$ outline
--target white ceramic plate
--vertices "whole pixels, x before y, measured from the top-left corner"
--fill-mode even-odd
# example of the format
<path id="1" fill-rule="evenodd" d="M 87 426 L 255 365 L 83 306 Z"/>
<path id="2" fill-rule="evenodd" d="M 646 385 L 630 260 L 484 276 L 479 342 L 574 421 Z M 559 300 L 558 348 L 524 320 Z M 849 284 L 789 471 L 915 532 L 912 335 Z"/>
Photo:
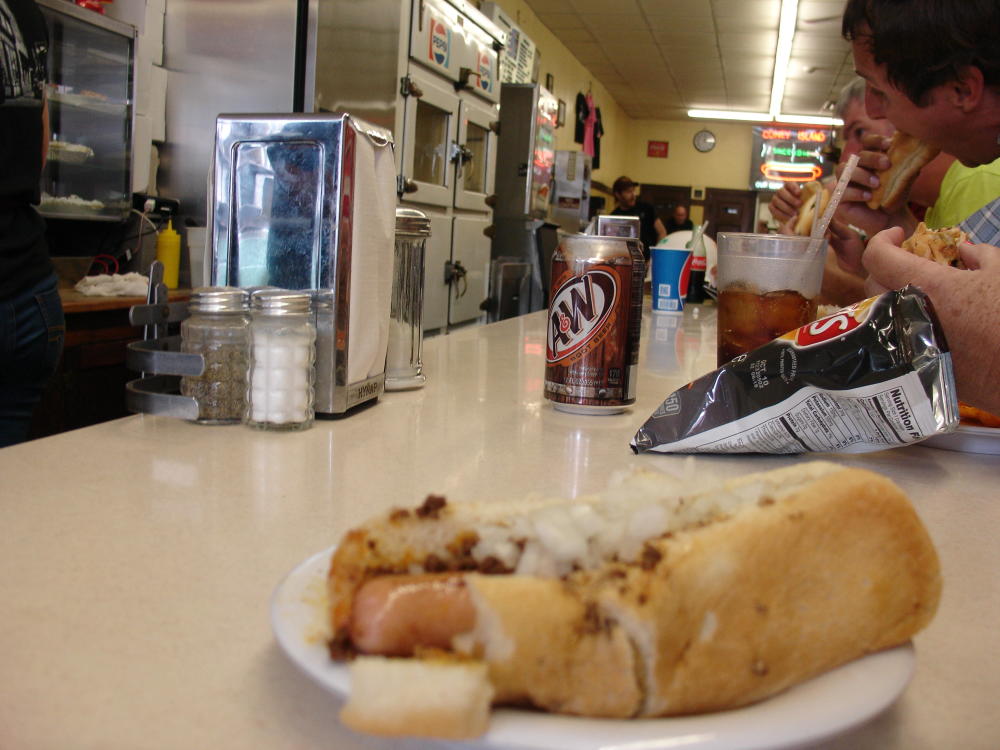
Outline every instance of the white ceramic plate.
<path id="1" fill-rule="evenodd" d="M 924 440 L 921 444 L 940 449 L 963 452 L 1000 455 L 1000 428 L 994 428 L 960 424 L 956 431 L 933 436 Z"/>
<path id="2" fill-rule="evenodd" d="M 489 732 L 471 746 L 543 750 L 663 750 L 682 747 L 698 750 L 743 750 L 800 747 L 817 742 L 860 725 L 889 707 L 903 691 L 912 676 L 915 660 L 911 643 L 859 659 L 756 705 L 732 711 L 678 718 L 637 720 L 588 719 L 509 709 L 494 710 Z M 278 642 L 294 664 L 328 690 L 343 698 L 351 690 L 348 669 L 330 660 L 325 644 L 323 604 L 325 580 L 332 548 L 312 556 L 296 567 L 276 589 L 271 600 L 271 623 Z"/>

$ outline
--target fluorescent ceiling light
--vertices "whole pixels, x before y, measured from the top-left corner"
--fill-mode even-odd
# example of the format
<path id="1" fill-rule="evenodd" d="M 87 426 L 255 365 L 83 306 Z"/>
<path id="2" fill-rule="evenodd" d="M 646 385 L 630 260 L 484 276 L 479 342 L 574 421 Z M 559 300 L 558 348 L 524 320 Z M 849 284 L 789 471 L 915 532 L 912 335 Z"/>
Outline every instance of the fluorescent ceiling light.
<path id="1" fill-rule="evenodd" d="M 726 110 L 715 110 L 691 109 L 687 111 L 688 117 L 697 118 L 752 121 L 767 122 L 772 119 L 768 113 L 764 112 L 757 113 Z"/>
<path id="2" fill-rule="evenodd" d="M 804 124 L 828 126 L 838 126 L 843 125 L 843 120 L 839 118 L 822 116 L 788 115 L 780 114 L 774 118 L 774 121 L 784 123 Z"/>
<path id="3" fill-rule="evenodd" d="M 778 38 L 775 55 L 769 111 L 771 117 L 776 118 L 780 114 L 786 81 L 793 40 L 796 26 L 798 5 L 798 0 L 782 0 L 780 15 Z"/>

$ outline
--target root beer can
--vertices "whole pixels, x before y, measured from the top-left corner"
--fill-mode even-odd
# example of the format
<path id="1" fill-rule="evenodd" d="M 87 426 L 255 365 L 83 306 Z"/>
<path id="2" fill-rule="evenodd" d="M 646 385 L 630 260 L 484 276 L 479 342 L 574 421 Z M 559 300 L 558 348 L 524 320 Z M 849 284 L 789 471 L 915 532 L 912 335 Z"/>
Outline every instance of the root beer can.
<path id="1" fill-rule="evenodd" d="M 636 378 L 641 327 L 642 295 L 645 267 L 641 243 L 638 239 L 577 234 L 564 237 L 552 256 L 550 301 L 548 310 L 544 394 L 558 410 L 586 414 L 606 414 L 620 412 L 635 401 Z"/>

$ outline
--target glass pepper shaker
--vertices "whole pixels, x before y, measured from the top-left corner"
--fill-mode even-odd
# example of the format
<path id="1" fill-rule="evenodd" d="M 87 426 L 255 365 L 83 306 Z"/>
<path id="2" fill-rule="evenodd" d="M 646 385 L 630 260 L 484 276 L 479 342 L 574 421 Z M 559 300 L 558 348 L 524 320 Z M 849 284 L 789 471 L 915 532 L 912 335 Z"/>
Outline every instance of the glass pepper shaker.
<path id="1" fill-rule="evenodd" d="M 241 422 L 246 409 L 250 342 L 248 296 L 244 290 L 232 287 L 202 287 L 193 291 L 188 304 L 189 317 L 181 323 L 181 352 L 201 354 L 205 364 L 202 375 L 181 377 L 180 394 L 195 398 L 198 404 L 198 418 L 194 421 L 204 424 L 229 424 Z"/>
<path id="2" fill-rule="evenodd" d="M 315 329 L 312 319 L 310 293 L 276 289 L 266 289 L 254 293 L 251 298 L 251 355 L 249 401 L 245 421 L 251 427 L 270 430 L 299 430 L 309 428 L 314 422 L 314 388 L 313 373 Z"/>

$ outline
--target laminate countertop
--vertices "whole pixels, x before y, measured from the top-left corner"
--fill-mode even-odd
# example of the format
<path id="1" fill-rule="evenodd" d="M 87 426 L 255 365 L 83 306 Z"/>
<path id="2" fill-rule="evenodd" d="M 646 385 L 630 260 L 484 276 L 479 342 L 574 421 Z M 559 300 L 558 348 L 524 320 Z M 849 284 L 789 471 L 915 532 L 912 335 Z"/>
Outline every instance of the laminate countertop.
<path id="1" fill-rule="evenodd" d="M 386 393 L 377 403 L 299 433 L 265 433 L 240 426 L 206 427 L 167 417 L 137 415 L 0 450 L 0 748 L 423 748 L 433 744 L 355 736 L 336 721 L 341 700 L 305 676 L 278 647 L 269 622 L 269 600 L 284 576 L 304 560 L 335 543 L 346 529 L 391 506 L 418 503 L 430 492 L 456 500 L 498 500 L 534 492 L 572 497 L 601 489 L 615 469 L 645 466 L 699 482 L 789 465 L 802 457 L 633 455 L 627 442 L 667 394 L 715 366 L 714 309 L 692 305 L 683 316 L 645 316 L 636 405 L 621 415 L 593 417 L 558 412 L 543 398 L 544 314 L 538 313 L 428 339 L 423 353 L 428 384 L 420 390 Z M 866 467 L 890 476 L 907 491 L 939 550 L 944 576 L 944 594 L 935 621 L 915 638 L 916 674 L 898 701 L 884 713 L 820 746 L 841 749 L 997 748 L 1000 744 L 1000 678 L 999 493 L 1000 458 L 917 445 L 863 455 L 824 456 L 845 465 Z M 693 735 L 689 742 L 643 743 L 644 748 L 700 745 Z M 553 740 L 539 736 L 529 746 L 545 746 Z"/>

